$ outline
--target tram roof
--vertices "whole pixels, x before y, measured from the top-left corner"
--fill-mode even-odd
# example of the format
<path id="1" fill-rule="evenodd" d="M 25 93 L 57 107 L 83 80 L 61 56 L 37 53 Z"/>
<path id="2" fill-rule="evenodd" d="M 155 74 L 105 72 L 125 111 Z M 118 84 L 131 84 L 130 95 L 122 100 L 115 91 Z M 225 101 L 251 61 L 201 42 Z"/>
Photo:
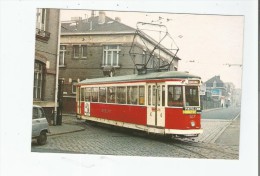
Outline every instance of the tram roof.
<path id="1" fill-rule="evenodd" d="M 79 85 L 82 84 L 92 84 L 103 83 L 122 82 L 128 81 L 130 82 L 134 81 L 149 80 L 154 80 L 172 78 L 189 79 L 201 79 L 201 77 L 194 75 L 190 74 L 187 72 L 171 71 L 167 71 L 169 72 L 156 72 L 139 75 L 137 74 L 121 76 L 110 77 L 106 77 L 89 79 L 84 80 L 78 83 Z"/>

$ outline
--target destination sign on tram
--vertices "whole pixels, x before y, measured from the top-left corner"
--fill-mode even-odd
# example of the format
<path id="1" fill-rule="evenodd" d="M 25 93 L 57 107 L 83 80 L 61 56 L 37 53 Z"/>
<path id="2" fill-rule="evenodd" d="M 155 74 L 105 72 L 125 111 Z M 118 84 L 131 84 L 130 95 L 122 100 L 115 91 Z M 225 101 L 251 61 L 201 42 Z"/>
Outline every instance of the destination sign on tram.
<path id="1" fill-rule="evenodd" d="M 199 111 L 200 113 L 200 108 L 198 107 L 187 107 L 183 108 L 183 114 L 198 114 Z"/>

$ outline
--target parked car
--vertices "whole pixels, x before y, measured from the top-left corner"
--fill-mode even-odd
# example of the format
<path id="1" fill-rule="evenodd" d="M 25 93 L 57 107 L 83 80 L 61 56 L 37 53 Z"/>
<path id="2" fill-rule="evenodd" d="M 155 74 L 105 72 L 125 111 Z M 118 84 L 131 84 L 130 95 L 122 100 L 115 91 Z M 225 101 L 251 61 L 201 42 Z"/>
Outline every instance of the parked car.
<path id="1" fill-rule="evenodd" d="M 32 122 L 32 139 L 37 139 L 37 143 L 40 145 L 44 145 L 46 143 L 47 139 L 47 133 L 49 133 L 49 126 L 47 121 L 46 116 L 42 107 L 35 105 L 33 105 Z"/>

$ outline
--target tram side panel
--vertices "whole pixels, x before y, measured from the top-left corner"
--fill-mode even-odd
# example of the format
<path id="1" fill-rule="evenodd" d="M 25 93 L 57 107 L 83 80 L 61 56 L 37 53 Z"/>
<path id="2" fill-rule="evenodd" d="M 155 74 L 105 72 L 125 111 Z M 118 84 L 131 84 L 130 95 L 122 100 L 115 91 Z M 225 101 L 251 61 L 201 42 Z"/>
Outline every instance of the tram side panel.
<path id="1" fill-rule="evenodd" d="M 201 119 L 200 114 L 183 114 L 183 109 L 181 108 L 165 108 L 165 114 L 166 112 L 165 119 L 165 128 L 168 129 L 180 129 L 184 130 L 191 129 L 199 129 L 201 128 L 200 119 Z"/>
<path id="2" fill-rule="evenodd" d="M 95 103 L 91 103 L 91 111 L 90 115 L 91 117 L 100 118 L 104 119 L 117 121 L 127 123 L 142 125 L 146 125 L 146 121 L 147 111 L 145 106 L 130 106 L 126 105 L 110 104 Z"/>

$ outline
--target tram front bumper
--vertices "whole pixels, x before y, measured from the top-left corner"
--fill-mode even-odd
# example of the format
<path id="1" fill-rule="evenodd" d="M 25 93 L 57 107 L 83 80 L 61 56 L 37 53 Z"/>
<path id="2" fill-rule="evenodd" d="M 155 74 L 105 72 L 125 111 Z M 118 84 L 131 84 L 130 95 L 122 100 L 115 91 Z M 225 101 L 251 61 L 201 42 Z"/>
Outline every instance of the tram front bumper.
<path id="1" fill-rule="evenodd" d="M 196 136 L 202 133 L 203 133 L 203 129 L 190 129 L 186 130 L 170 129 L 165 129 L 165 134 L 179 135 L 183 136 L 183 135 L 188 137 L 189 136 Z"/>

